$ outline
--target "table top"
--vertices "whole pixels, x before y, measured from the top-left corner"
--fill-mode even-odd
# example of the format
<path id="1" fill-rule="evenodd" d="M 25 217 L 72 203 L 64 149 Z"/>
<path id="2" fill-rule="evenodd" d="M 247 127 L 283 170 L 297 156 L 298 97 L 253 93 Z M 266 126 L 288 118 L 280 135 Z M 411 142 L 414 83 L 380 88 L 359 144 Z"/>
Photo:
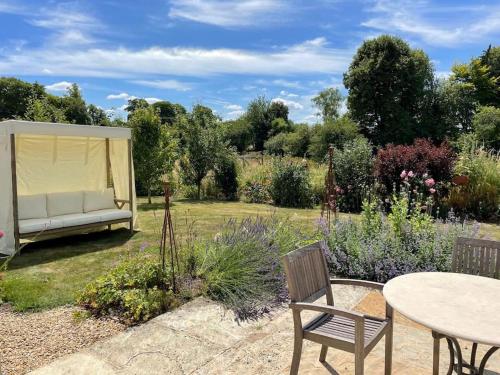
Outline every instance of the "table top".
<path id="1" fill-rule="evenodd" d="M 445 335 L 491 346 L 500 346 L 500 280 L 490 278 L 454 273 L 427 272 L 409 274 L 397 277 L 389 281 L 383 288 L 383 294 L 388 304 L 404 316 L 437 332 Z"/>

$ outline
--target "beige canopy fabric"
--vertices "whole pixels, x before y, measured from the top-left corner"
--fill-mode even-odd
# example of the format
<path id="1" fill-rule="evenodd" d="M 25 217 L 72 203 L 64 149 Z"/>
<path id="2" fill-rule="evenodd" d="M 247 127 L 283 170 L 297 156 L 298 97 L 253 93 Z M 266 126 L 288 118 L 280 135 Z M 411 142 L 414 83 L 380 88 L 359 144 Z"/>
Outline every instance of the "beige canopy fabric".
<path id="1" fill-rule="evenodd" d="M 6 235 L 0 239 L 0 253 L 11 254 L 14 248 L 14 227 L 11 156 L 11 135 L 15 136 L 15 153 L 18 195 L 27 195 L 57 192 L 70 192 L 86 190 L 104 190 L 108 185 L 107 166 L 107 141 L 109 146 L 109 158 L 112 179 L 116 198 L 129 200 L 129 157 L 128 144 L 131 137 L 130 129 L 120 128 L 31 122 L 8 120 L 0 123 L 0 228 Z M 136 219 L 135 188 L 132 182 L 133 207 L 126 205 L 125 209 L 131 210 Z"/>

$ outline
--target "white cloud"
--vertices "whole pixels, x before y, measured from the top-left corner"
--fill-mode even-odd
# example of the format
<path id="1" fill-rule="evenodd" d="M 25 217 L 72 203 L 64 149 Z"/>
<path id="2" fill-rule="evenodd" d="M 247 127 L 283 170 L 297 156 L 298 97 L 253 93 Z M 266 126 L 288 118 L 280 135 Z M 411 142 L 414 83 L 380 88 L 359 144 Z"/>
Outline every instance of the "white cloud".
<path id="1" fill-rule="evenodd" d="M 238 117 L 239 117 L 245 113 L 245 111 L 243 110 L 234 110 L 236 111 L 231 111 L 226 114 L 225 118 L 230 119 L 234 119 Z"/>
<path id="2" fill-rule="evenodd" d="M 278 97 L 273 99 L 272 98 L 272 102 L 280 102 L 284 104 L 291 110 L 300 110 L 304 109 L 304 107 L 301 103 L 294 101 L 285 99 Z"/>
<path id="3" fill-rule="evenodd" d="M 24 9 L 18 5 L 11 2 L 4 1 L 0 1 L 0 13 L 21 14 L 24 12 Z"/>
<path id="4" fill-rule="evenodd" d="M 106 98 L 106 99 L 111 100 L 121 99 L 122 100 L 126 100 L 130 99 L 131 96 L 127 93 L 121 93 L 119 94 L 109 94 Z"/>
<path id="5" fill-rule="evenodd" d="M 282 0 L 171 0 L 172 8 L 171 6 L 168 17 L 188 20 L 202 23 L 225 27 L 244 27 L 260 25 L 267 25 L 272 22 L 278 22 L 290 8 L 286 2 Z"/>
<path id="6" fill-rule="evenodd" d="M 153 104 L 157 102 L 162 101 L 162 99 L 154 98 L 155 97 L 151 97 L 149 98 L 144 98 L 148 104 Z"/>
<path id="7" fill-rule="evenodd" d="M 500 6 L 496 5 L 491 6 L 447 7 L 434 4 L 427 0 L 416 1 L 408 0 L 375 0 L 370 11 L 376 15 L 361 24 L 361 25 L 374 29 L 392 33 L 399 32 L 419 38 L 429 45 L 450 46 L 466 43 L 478 42 L 484 40 L 489 41 L 496 36 L 500 37 Z"/>
<path id="8" fill-rule="evenodd" d="M 89 49 L 48 47 L 36 50 L 23 49 L 22 51 L 0 58 L 0 70 L 4 74 L 43 74 L 44 69 L 49 69 L 53 74 L 77 76 L 106 77 L 129 77 L 145 74 L 193 76 L 204 76 L 216 74 L 273 75 L 324 73 L 330 74 L 343 72 L 351 61 L 353 49 L 336 49 L 328 47 L 324 38 L 318 38 L 300 44 L 264 51 L 229 49 L 208 49 L 179 47 L 167 48 L 153 47 L 141 50 L 133 50 L 124 48 L 112 49 L 93 48 Z M 295 81 L 273 80 L 275 84 L 292 87 L 300 85 Z"/>
<path id="9" fill-rule="evenodd" d="M 175 80 L 136 80 L 131 82 L 138 84 L 149 87 L 161 89 L 172 89 L 178 91 L 188 91 L 192 89 L 188 84 Z"/>
<path id="10" fill-rule="evenodd" d="M 281 92 L 280 90 L 280 96 L 284 96 L 288 97 L 293 98 L 299 97 L 299 95 L 282 90 Z"/>
<path id="11" fill-rule="evenodd" d="M 242 111 L 242 106 L 237 104 L 228 104 L 224 106 L 224 108 L 233 111 Z"/>
<path id="12" fill-rule="evenodd" d="M 60 81 L 62 82 L 57 82 L 50 85 L 46 85 L 45 88 L 50 91 L 67 91 L 68 89 L 72 84 L 72 83 L 65 81 Z"/>

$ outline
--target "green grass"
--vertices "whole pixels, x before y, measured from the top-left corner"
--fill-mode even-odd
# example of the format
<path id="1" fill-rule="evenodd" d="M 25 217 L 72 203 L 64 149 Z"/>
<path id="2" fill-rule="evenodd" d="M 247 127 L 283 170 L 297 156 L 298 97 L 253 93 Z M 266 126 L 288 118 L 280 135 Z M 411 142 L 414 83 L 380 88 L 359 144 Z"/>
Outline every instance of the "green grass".
<path id="1" fill-rule="evenodd" d="M 131 236 L 125 228 L 117 229 L 110 232 L 103 232 L 44 241 L 32 244 L 23 249 L 22 254 L 12 261 L 0 284 L 0 296 L 13 305 L 15 309 L 20 311 L 46 309 L 74 302 L 76 294 L 88 283 L 114 266 L 124 257 L 131 253 L 137 253 L 141 244 L 145 242 L 154 245 L 159 239 L 163 212 L 161 198 L 154 198 L 151 206 L 143 199 L 139 199 L 139 224 L 141 231 Z M 293 209 L 277 208 L 268 205 L 234 202 L 202 201 L 174 201 L 172 211 L 178 242 L 184 242 L 190 232 L 195 233 L 197 239 L 212 238 L 222 225 L 232 218 L 241 219 L 251 216 L 269 216 L 273 214 L 287 218 L 306 230 L 313 230 L 321 209 Z M 483 224 L 481 228 L 482 234 L 494 239 L 500 239 L 500 226 L 491 224 Z M 349 216 L 342 213 L 341 217 Z"/>

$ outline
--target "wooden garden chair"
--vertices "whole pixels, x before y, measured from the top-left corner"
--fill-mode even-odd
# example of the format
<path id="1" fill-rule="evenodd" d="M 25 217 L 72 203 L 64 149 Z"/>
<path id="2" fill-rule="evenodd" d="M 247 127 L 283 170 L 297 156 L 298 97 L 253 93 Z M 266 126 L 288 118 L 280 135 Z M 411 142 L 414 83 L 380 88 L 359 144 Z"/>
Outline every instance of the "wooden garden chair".
<path id="1" fill-rule="evenodd" d="M 498 279 L 500 278 L 500 242 L 488 240 L 459 237 L 456 241 L 452 257 L 452 272 L 483 276 Z"/>
<path id="2" fill-rule="evenodd" d="M 343 284 L 367 287 L 382 290 L 383 284 L 359 280 L 339 279 L 330 279 L 325 258 L 319 241 L 318 242 L 289 253 L 283 257 L 285 270 L 291 302 L 289 306 L 292 310 L 293 315 L 295 336 L 293 357 L 290 374 L 298 374 L 303 340 L 306 339 L 322 345 L 319 359 L 321 363 L 325 362 L 328 347 L 334 348 L 353 353 L 355 357 L 355 375 L 364 375 L 364 359 L 385 334 L 385 375 L 391 374 L 392 356 L 393 312 L 391 307 L 386 304 L 386 318 L 383 319 L 335 307 L 331 284 Z M 301 313 L 304 309 L 321 313 L 304 325 L 302 324 Z M 326 294 L 326 304 L 309 303 Z"/>
<path id="3" fill-rule="evenodd" d="M 455 273 L 460 273 L 500 279 L 500 242 L 489 240 L 458 237 L 455 244 L 452 256 L 452 260 L 451 271 Z M 475 366 L 478 344 L 474 342 L 471 351 L 471 358 L 469 363 L 465 363 L 465 367 L 469 368 L 469 370 Z M 439 343 L 442 338 L 447 338 L 449 347 L 452 345 L 447 337 L 439 333 L 433 332 L 434 343 L 434 347 L 439 349 Z"/>

